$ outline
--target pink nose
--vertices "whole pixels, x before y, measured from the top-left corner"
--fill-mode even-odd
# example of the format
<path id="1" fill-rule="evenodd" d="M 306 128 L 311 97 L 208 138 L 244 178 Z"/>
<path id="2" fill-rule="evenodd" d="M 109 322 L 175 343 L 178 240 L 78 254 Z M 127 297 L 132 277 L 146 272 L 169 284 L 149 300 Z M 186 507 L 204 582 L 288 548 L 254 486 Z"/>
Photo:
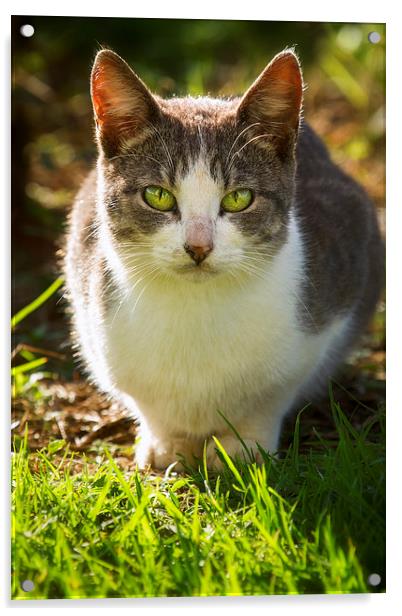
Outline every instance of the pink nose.
<path id="1" fill-rule="evenodd" d="M 210 218 L 201 216 L 193 216 L 186 221 L 185 222 L 185 239 L 184 248 L 198 266 L 209 255 L 213 248 L 213 225 Z"/>
<path id="2" fill-rule="evenodd" d="M 198 266 L 208 256 L 212 250 L 212 245 L 202 246 L 196 246 L 185 243 L 184 248 L 187 253 L 188 253 Z"/>

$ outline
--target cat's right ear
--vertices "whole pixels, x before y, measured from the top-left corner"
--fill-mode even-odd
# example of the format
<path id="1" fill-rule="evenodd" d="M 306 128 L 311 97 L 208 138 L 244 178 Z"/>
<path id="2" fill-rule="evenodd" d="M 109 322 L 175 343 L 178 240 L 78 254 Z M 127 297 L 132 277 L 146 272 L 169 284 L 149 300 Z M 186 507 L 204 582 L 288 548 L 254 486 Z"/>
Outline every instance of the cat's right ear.
<path id="1" fill-rule="evenodd" d="M 238 116 L 241 121 L 254 126 L 259 126 L 266 135 L 278 147 L 286 150 L 289 144 L 294 143 L 298 129 L 301 111 L 303 90 L 303 83 L 301 70 L 296 54 L 291 50 L 286 50 L 277 54 L 241 99 L 238 111 Z"/>
<path id="2" fill-rule="evenodd" d="M 98 142 L 106 156 L 112 156 L 118 154 L 124 144 L 131 143 L 142 138 L 147 127 L 159 113 L 158 104 L 146 86 L 122 58 L 110 50 L 101 50 L 96 56 L 91 75 L 91 93 L 96 125 Z"/>

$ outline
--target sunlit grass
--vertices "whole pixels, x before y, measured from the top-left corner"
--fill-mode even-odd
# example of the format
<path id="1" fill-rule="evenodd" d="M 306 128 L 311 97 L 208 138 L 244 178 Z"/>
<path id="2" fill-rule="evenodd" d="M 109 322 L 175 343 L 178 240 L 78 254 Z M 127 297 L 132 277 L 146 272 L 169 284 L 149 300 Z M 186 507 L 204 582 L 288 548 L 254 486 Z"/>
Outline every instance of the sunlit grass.
<path id="1" fill-rule="evenodd" d="M 48 359 L 43 353 L 43 349 L 37 349 L 28 345 L 20 344 L 14 348 L 12 355 L 13 360 L 18 359 L 18 365 L 11 367 L 12 387 L 12 394 L 13 398 L 29 394 L 33 397 L 40 395 L 38 391 L 38 383 L 41 378 L 50 377 L 53 375 L 48 372 L 40 372 L 39 374 L 37 369 L 47 363 Z M 11 330 L 13 334 L 20 323 L 39 308 L 50 299 L 55 297 L 57 292 L 60 288 L 64 281 L 63 277 L 58 277 L 37 297 L 31 302 L 19 310 L 11 319 Z M 55 355 L 51 351 L 50 355 Z"/>
<path id="2" fill-rule="evenodd" d="M 14 329 L 18 323 L 19 323 L 24 319 L 30 314 L 35 311 L 51 297 L 60 288 L 64 281 L 63 277 L 58 277 L 51 285 L 29 304 L 20 310 L 12 317 L 11 322 L 11 328 Z"/>
<path id="3" fill-rule="evenodd" d="M 182 476 L 172 473 L 166 477 L 120 470 L 106 447 L 98 453 L 98 469 L 91 474 L 86 465 L 78 475 L 71 472 L 73 456 L 60 440 L 38 453 L 29 453 L 25 441 L 20 441 L 13 457 L 13 597 L 21 599 L 36 598 L 121 597 L 278 594 L 287 593 L 353 593 L 370 591 L 367 581 L 369 573 L 379 573 L 384 581 L 384 431 L 381 413 L 360 433 L 354 429 L 333 400 L 332 408 L 339 435 L 338 446 L 329 446 L 323 439 L 321 451 L 298 454 L 298 435 L 284 459 L 276 460 L 264 454 L 264 465 L 233 463 L 217 440 L 224 469 L 220 476 L 207 471 L 203 464 Z M 21 590 L 21 582 L 28 579 L 34 581 L 35 589 L 28 593 Z M 377 437 L 371 442 L 371 432 L 375 426 Z"/>

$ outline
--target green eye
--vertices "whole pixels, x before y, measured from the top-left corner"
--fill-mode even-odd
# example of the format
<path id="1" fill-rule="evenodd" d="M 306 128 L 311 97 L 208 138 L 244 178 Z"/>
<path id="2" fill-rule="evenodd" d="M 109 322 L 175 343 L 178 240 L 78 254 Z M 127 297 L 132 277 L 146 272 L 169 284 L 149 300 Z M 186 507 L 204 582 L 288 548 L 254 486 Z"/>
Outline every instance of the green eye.
<path id="1" fill-rule="evenodd" d="M 171 192 L 164 188 L 160 186 L 153 185 L 145 188 L 143 195 L 145 202 L 151 207 L 161 211 L 169 211 L 173 209 L 176 204 L 176 200 L 174 196 Z"/>
<path id="2" fill-rule="evenodd" d="M 239 212 L 244 210 L 252 203 L 253 199 L 253 194 L 251 190 L 247 189 L 239 189 L 233 191 L 229 193 L 223 198 L 221 202 L 221 206 L 225 211 L 230 212 Z"/>

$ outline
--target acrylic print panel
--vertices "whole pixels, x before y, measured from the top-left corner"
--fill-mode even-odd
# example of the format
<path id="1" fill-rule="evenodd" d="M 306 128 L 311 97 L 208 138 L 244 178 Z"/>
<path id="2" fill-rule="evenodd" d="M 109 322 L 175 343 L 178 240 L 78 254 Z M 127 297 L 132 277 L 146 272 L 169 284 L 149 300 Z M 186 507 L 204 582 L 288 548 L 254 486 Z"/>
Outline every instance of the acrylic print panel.
<path id="1" fill-rule="evenodd" d="M 12 234 L 13 317 L 12 390 L 13 503 L 12 518 L 12 595 L 14 599 L 90 598 L 383 592 L 385 588 L 385 431 L 384 320 L 383 273 L 384 198 L 385 28 L 383 24 L 40 17 L 16 16 L 12 18 Z"/>

